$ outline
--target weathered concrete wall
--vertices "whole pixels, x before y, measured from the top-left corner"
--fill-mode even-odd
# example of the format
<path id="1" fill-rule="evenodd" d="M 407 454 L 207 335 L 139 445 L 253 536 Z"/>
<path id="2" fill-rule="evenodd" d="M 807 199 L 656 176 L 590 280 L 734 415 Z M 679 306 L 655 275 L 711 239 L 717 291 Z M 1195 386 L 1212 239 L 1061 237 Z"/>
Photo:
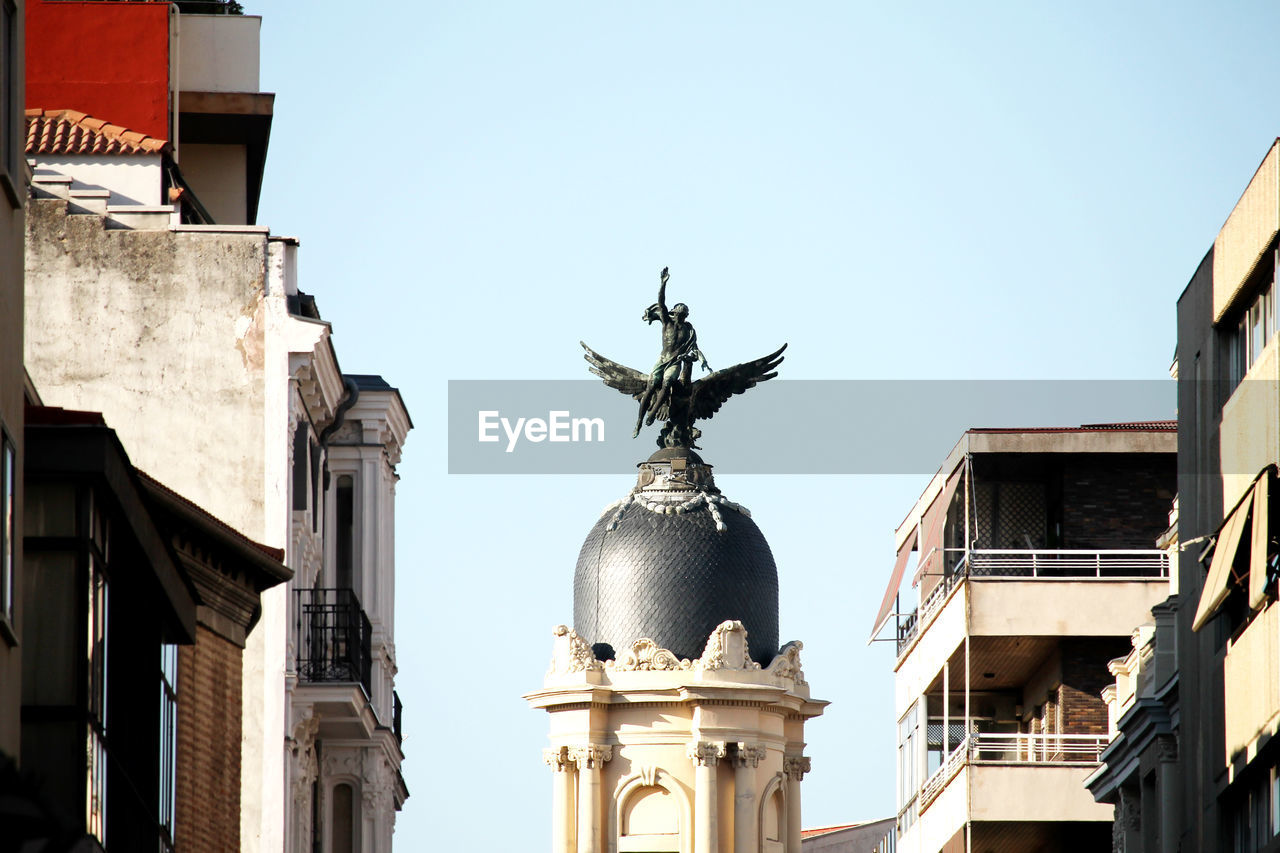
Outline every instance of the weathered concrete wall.
<path id="1" fill-rule="evenodd" d="M 255 232 L 105 230 L 101 216 L 67 214 L 64 201 L 36 201 L 31 203 L 27 231 L 27 367 L 47 405 L 101 411 L 130 451 L 134 464 L 254 539 L 278 546 L 267 534 L 264 504 L 264 279 L 267 245 L 266 234 Z"/>

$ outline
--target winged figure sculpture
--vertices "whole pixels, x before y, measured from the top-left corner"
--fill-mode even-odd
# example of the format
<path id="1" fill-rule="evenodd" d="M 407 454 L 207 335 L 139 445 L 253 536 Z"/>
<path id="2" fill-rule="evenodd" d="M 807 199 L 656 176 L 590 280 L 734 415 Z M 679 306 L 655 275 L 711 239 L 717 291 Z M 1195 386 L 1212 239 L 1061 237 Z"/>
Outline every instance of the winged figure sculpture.
<path id="1" fill-rule="evenodd" d="M 642 319 L 649 323 L 660 321 L 662 325 L 662 352 L 653 370 L 646 374 L 611 360 L 582 343 L 590 371 L 611 387 L 631 396 L 639 402 L 639 411 L 633 436 L 638 435 L 642 427 L 660 421 L 666 422 L 657 439 L 658 447 L 697 448 L 696 441 L 701 434 L 693 422 L 711 418 L 728 399 L 776 376 L 776 369 L 783 360 L 786 344 L 769 355 L 713 372 L 697 344 L 696 332 L 688 320 L 689 308 L 681 302 L 667 309 L 664 295 L 670 272 L 663 268 L 658 300 L 646 310 Z M 693 382 L 691 374 L 694 362 L 699 362 L 708 375 Z"/>

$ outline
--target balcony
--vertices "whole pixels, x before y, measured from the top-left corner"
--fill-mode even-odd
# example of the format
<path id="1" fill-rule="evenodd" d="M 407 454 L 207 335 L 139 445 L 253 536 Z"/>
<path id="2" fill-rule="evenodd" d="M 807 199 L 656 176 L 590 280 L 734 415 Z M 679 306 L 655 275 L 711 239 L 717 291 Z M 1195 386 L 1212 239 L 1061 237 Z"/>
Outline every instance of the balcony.
<path id="1" fill-rule="evenodd" d="M 298 661 L 297 672 L 300 683 L 360 683 L 368 696 L 372 695 L 371 624 L 353 590 L 346 588 L 318 588 L 297 590 L 296 624 Z"/>
<path id="2" fill-rule="evenodd" d="M 1140 581 L 1163 580 L 1169 578 L 1169 556 L 1165 551 L 1153 549 L 1111 550 L 1046 550 L 936 549 L 943 552 L 943 561 L 958 554 L 960 560 L 934 586 L 917 609 L 900 617 L 897 635 L 897 654 L 900 659 L 933 620 L 961 578 L 1022 581 L 1044 581 L 1048 583 L 1066 581 Z M 921 561 L 933 557 L 932 552 Z"/>
<path id="3" fill-rule="evenodd" d="M 938 769 L 922 786 L 919 801 L 920 812 L 927 810 L 963 768 L 974 765 L 1005 765 L 1022 768 L 1064 766 L 1093 767 L 1100 763 L 1102 753 L 1110 742 L 1108 735 L 1073 734 L 974 733 L 956 747 Z"/>
<path id="4" fill-rule="evenodd" d="M 396 740 L 397 744 L 402 746 L 403 737 L 402 732 L 402 721 L 403 705 L 397 692 L 393 691 L 393 722 L 392 727 Z"/>

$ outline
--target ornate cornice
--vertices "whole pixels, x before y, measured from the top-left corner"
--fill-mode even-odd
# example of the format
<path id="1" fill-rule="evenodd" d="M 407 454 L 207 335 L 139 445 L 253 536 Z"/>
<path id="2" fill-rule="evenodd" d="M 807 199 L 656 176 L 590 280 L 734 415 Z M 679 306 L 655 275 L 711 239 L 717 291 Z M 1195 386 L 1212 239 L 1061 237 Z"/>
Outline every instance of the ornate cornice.
<path id="1" fill-rule="evenodd" d="M 605 663 L 605 669 L 621 672 L 632 671 L 656 671 L 689 670 L 693 668 L 693 663 L 686 659 L 682 660 L 669 650 L 658 647 L 656 643 L 646 637 L 634 642 L 632 649 L 625 651 L 614 661 Z"/>

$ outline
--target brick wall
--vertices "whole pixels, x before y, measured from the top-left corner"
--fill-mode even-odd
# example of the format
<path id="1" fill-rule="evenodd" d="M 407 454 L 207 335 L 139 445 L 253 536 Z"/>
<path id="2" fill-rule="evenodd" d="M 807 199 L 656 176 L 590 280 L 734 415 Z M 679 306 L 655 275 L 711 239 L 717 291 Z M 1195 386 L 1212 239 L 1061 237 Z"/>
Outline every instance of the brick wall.
<path id="1" fill-rule="evenodd" d="M 195 645 L 179 648 L 176 813 L 176 853 L 228 853 L 239 850 L 241 757 L 241 695 L 242 649 L 199 624 Z"/>
<path id="2" fill-rule="evenodd" d="M 1125 655 L 1131 646 L 1128 638 L 1079 638 L 1064 640 L 1061 647 L 1062 682 L 1058 692 L 1063 733 L 1082 734 L 1106 734 L 1108 730 L 1108 712 L 1100 694 L 1107 685 L 1115 682 L 1107 667 L 1109 660 Z"/>
<path id="3" fill-rule="evenodd" d="M 1075 457 L 1064 463 L 1062 485 L 1063 548 L 1101 549 L 1154 548 L 1155 539 L 1168 528 L 1168 514 L 1176 488 L 1175 454 L 1148 454 L 1138 458 L 1095 456 Z"/>

